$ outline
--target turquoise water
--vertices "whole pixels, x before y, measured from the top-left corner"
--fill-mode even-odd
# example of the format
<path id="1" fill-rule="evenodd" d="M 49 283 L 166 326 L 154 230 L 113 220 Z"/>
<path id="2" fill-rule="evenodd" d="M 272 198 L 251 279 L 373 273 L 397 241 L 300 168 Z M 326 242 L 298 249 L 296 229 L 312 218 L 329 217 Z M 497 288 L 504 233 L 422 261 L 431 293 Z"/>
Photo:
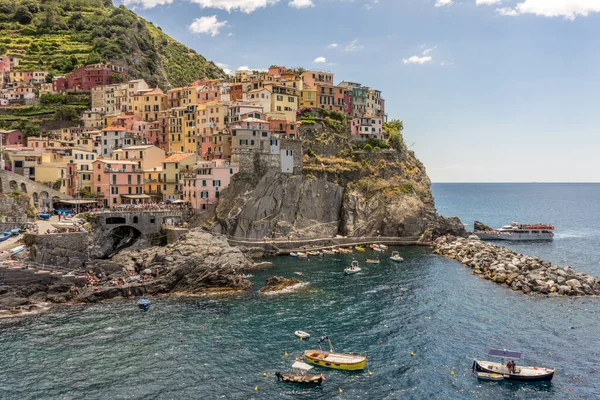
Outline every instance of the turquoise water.
<path id="1" fill-rule="evenodd" d="M 228 298 L 155 298 L 150 312 L 140 312 L 133 301 L 117 301 L 88 306 L 66 306 L 44 315 L 12 321 L 0 320 L 0 399 L 332 399 L 591 399 L 600 397 L 598 358 L 600 351 L 599 319 L 600 306 L 597 298 L 574 299 L 526 297 L 470 275 L 470 270 L 453 261 L 435 256 L 426 248 L 399 248 L 406 261 L 397 265 L 383 257 L 380 266 L 361 263 L 362 273 L 346 277 L 341 270 L 351 262 L 351 256 L 329 256 L 309 261 L 288 257 L 271 259 L 277 267 L 255 273 L 253 291 Z M 314 338 L 329 334 L 337 351 L 368 352 L 372 374 L 324 370 L 327 379 L 320 388 L 304 388 L 276 382 L 274 371 L 287 371 L 296 357 L 315 344 Z M 489 346 L 523 351 L 527 364 L 559 368 L 555 380 L 549 385 L 525 385 L 476 381 L 470 371 L 473 358 L 484 358 Z M 300 279 L 311 283 L 300 292 L 266 296 L 256 292 L 272 274 L 294 277 L 297 270 L 305 273 Z M 301 341 L 292 334 L 299 328 L 314 335 L 309 341 Z"/>

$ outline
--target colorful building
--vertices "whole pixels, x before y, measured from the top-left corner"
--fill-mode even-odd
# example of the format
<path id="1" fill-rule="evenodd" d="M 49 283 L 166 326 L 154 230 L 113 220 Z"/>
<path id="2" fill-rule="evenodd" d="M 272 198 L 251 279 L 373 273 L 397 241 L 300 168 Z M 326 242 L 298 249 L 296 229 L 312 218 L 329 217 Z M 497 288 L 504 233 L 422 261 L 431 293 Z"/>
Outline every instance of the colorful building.
<path id="1" fill-rule="evenodd" d="M 162 168 L 163 200 L 172 199 L 183 199 L 183 180 L 181 176 L 182 171 L 190 171 L 199 159 L 199 156 L 195 153 L 178 153 L 164 159 Z"/>
<path id="2" fill-rule="evenodd" d="M 191 169 L 182 173 L 183 183 L 183 200 L 190 203 L 194 209 L 205 209 L 209 205 L 215 204 L 218 200 L 222 191 L 229 186 L 232 177 L 239 171 L 239 167 L 231 165 L 227 160 L 213 160 L 211 161 L 200 161 L 194 165 Z"/>
<path id="3" fill-rule="evenodd" d="M 368 139 L 374 137 L 374 138 L 383 139 L 383 133 L 382 118 L 368 115 L 363 116 L 365 117 L 356 118 L 352 120 L 351 125 L 351 134 L 353 138 Z"/>
<path id="4" fill-rule="evenodd" d="M 111 64 L 92 64 L 75 69 L 64 77 L 65 81 L 65 89 L 70 90 L 74 90 L 89 91 L 95 87 L 115 84 L 120 82 L 126 80 L 127 74 L 125 68 L 123 67 Z"/>
<path id="5" fill-rule="evenodd" d="M 112 155 L 112 159 L 119 160 L 131 161 L 136 163 L 138 168 L 143 170 L 161 167 L 165 157 L 165 151 L 153 145 L 136 145 L 132 146 L 126 147 L 114 151 Z"/>
<path id="6" fill-rule="evenodd" d="M 149 201 L 149 196 L 143 194 L 144 183 L 143 181 L 144 175 L 143 170 L 139 169 L 136 162 L 117 160 L 103 159 L 99 159 L 93 162 L 93 176 L 94 192 L 102 201 L 105 207 L 114 207 L 122 204 L 143 203 Z"/>
<path id="7" fill-rule="evenodd" d="M 167 105 L 168 99 L 167 95 L 159 88 L 156 88 L 148 91 L 138 91 L 132 98 L 132 103 L 133 113 L 141 118 L 145 121 L 155 121 L 159 119 L 159 113 L 168 109 Z"/>

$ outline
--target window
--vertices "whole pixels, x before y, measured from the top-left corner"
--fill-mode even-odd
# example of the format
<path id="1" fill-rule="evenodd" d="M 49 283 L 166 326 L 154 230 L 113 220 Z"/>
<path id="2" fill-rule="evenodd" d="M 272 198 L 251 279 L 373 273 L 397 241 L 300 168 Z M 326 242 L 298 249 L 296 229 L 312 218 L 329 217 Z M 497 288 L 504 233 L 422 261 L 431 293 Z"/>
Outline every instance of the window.
<path id="1" fill-rule="evenodd" d="M 205 187 L 207 186 L 206 181 L 207 180 L 202 180 L 202 186 Z"/>
<path id="2" fill-rule="evenodd" d="M 262 137 L 267 137 L 268 135 L 268 133 L 266 132 L 262 132 Z"/>

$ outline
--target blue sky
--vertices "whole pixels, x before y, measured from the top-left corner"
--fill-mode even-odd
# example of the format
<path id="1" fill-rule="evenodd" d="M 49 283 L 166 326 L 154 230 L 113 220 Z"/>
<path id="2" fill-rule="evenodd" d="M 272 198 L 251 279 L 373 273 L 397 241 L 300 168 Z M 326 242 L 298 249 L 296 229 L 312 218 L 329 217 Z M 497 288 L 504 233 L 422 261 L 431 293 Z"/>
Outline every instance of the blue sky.
<path id="1" fill-rule="evenodd" d="M 382 90 L 388 116 L 404 120 L 406 141 L 425 164 L 432 182 L 600 181 L 600 0 L 115 0 L 116 4 L 124 4 L 174 37 L 225 68 L 266 68 L 272 64 L 327 70 L 336 73 L 336 81 L 351 80 Z"/>

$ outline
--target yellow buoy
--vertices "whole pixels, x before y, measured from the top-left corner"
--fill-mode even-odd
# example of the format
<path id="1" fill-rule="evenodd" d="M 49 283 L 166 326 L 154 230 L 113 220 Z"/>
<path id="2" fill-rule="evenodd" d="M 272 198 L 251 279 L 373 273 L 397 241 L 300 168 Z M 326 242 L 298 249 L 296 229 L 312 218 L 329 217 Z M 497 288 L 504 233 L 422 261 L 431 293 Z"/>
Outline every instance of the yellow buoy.
<path id="1" fill-rule="evenodd" d="M 297 357 L 296 356 L 295 361 L 299 361 L 299 358 Z"/>
<path id="2" fill-rule="evenodd" d="M 286 356 L 287 358 L 288 354 L 287 352 L 286 352 L 284 352 L 284 356 Z"/>
<path id="3" fill-rule="evenodd" d="M 340 388 L 338 388 L 339 392 L 341 393 L 344 391 Z"/>
<path id="4" fill-rule="evenodd" d="M 410 351 L 412 352 L 410 353 L 411 357 L 414 356 L 414 352 Z"/>
<path id="5" fill-rule="evenodd" d="M 451 371 L 451 375 L 454 375 L 455 374 L 453 370 Z"/>
<path id="6" fill-rule="evenodd" d="M 266 377 L 267 376 L 266 371 L 264 374 L 263 372 L 263 377 Z"/>
<path id="7" fill-rule="evenodd" d="M 368 374 L 370 375 L 368 376 L 370 376 L 374 375 L 373 374 L 370 370 Z"/>
<path id="8" fill-rule="evenodd" d="M 304 338 L 300 337 L 300 341 L 304 340 L 302 339 Z"/>
<path id="9" fill-rule="evenodd" d="M 258 386 L 255 386 L 254 390 L 257 391 L 258 390 Z"/>

